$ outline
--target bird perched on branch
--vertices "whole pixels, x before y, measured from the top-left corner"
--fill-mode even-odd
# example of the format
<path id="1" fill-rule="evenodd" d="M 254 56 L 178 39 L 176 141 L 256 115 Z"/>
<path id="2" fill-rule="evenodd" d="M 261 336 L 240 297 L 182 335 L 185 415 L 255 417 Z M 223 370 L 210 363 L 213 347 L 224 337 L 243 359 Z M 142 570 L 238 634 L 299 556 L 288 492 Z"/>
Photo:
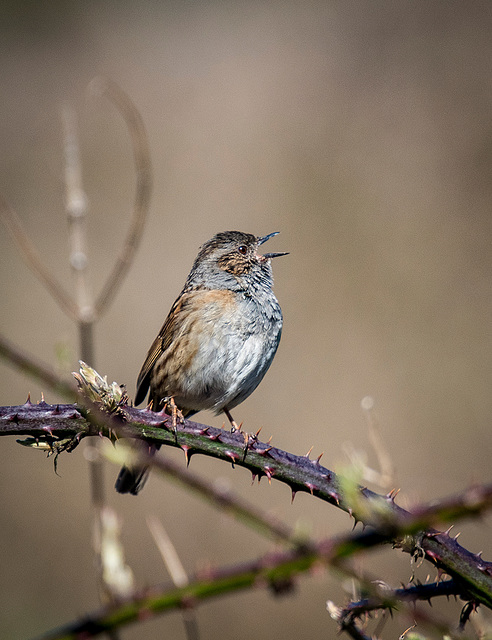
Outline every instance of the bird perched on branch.
<path id="1" fill-rule="evenodd" d="M 230 412 L 254 391 L 263 378 L 274 357 L 280 340 L 282 328 L 282 315 L 280 306 L 273 292 L 272 259 L 287 252 L 259 254 L 258 248 L 279 232 L 260 237 L 237 231 L 225 231 L 217 234 L 201 247 L 182 291 L 172 307 L 158 335 L 150 348 L 138 378 L 135 404 L 140 404 L 148 394 L 153 410 L 158 411 L 170 402 L 183 417 L 189 417 L 202 410 L 211 410 L 218 414 L 224 411 L 234 431 L 238 428 Z M 122 467 L 115 486 L 118 492 L 137 494 L 144 484 L 148 471 L 145 467 Z"/>

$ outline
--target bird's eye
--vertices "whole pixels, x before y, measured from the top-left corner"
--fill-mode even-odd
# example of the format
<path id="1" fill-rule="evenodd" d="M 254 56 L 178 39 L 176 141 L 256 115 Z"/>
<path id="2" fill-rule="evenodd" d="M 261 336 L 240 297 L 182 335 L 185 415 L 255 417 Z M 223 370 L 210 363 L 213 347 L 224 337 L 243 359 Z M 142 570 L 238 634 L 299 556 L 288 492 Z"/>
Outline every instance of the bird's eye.
<path id="1" fill-rule="evenodd" d="M 240 245 L 238 248 L 238 252 L 242 255 L 246 255 L 248 250 L 248 249 L 246 245 Z"/>

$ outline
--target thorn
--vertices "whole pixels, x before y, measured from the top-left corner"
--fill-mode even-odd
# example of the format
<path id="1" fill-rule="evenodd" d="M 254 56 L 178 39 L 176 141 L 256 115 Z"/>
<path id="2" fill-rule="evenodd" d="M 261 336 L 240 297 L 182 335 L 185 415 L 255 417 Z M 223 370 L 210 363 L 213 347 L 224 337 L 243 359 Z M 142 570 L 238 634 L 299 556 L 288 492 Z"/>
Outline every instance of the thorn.
<path id="1" fill-rule="evenodd" d="M 247 448 L 252 448 L 250 449 L 254 450 L 257 443 L 258 443 L 258 439 L 256 435 L 254 434 L 248 434 L 248 439 L 246 444 Z"/>
<path id="2" fill-rule="evenodd" d="M 28 406 L 32 405 L 30 393 L 29 391 L 27 399 L 24 405 L 24 406 Z"/>
<path id="3" fill-rule="evenodd" d="M 331 490 L 329 491 L 328 492 L 328 496 L 334 501 L 337 506 L 339 506 L 340 502 L 340 500 L 339 495 L 335 492 Z M 350 510 L 350 514 L 351 516 L 351 512 Z"/>
<path id="4" fill-rule="evenodd" d="M 45 431 L 51 435 L 49 436 L 53 436 L 53 432 L 51 428 L 52 427 L 47 426 L 43 426 L 42 428 L 44 432 Z"/>
<path id="5" fill-rule="evenodd" d="M 449 534 L 452 529 L 454 526 L 455 525 L 451 525 L 443 534 L 445 536 L 449 537 Z"/>
<path id="6" fill-rule="evenodd" d="M 266 457 L 270 454 L 268 453 L 274 448 L 272 447 L 267 447 L 266 449 L 262 449 L 262 450 L 255 449 L 256 453 L 257 453 L 262 456 Z"/>
<path id="7" fill-rule="evenodd" d="M 309 460 L 309 457 L 312 451 L 313 447 L 312 445 L 311 447 L 307 453 L 306 453 L 304 457 Z"/>
<path id="8" fill-rule="evenodd" d="M 199 431 L 199 435 L 208 435 L 208 434 L 210 427 L 207 426 Z"/>
<path id="9" fill-rule="evenodd" d="M 234 468 L 234 464 L 239 458 L 239 456 L 235 453 L 231 451 L 225 451 L 225 455 L 231 459 L 232 463 L 232 467 Z"/>
<path id="10" fill-rule="evenodd" d="M 291 504 L 293 503 L 296 496 L 297 491 L 293 489 L 291 489 L 292 495 L 291 500 Z"/>
<path id="11" fill-rule="evenodd" d="M 482 559 L 481 557 L 483 553 L 483 551 L 479 551 L 476 555 L 477 558 L 481 560 Z"/>
<path id="12" fill-rule="evenodd" d="M 190 447 L 187 445 L 181 445 L 181 449 L 183 450 L 187 467 L 189 466 L 190 461 L 192 453 L 190 451 Z"/>
<path id="13" fill-rule="evenodd" d="M 271 435 L 267 441 L 266 444 L 269 445 L 270 445 L 270 444 L 272 440 L 273 436 Z"/>
<path id="14" fill-rule="evenodd" d="M 441 535 L 441 532 L 437 531 L 433 531 L 435 532 L 425 532 L 424 536 L 425 535 L 428 538 L 435 538 L 440 535 Z"/>
<path id="15" fill-rule="evenodd" d="M 400 490 L 401 489 L 397 489 L 393 488 L 388 494 L 385 495 L 386 499 L 392 502 L 394 502 L 397 495 L 399 494 Z"/>
<path id="16" fill-rule="evenodd" d="M 46 404 L 45 401 L 44 394 L 45 393 L 41 392 L 41 401 L 37 404 Z"/>
<path id="17" fill-rule="evenodd" d="M 275 470 L 271 467 L 264 467 L 264 469 L 263 470 L 268 479 L 270 486 L 272 477 L 275 475 Z"/>
<path id="18" fill-rule="evenodd" d="M 314 464 L 318 466 L 320 466 L 320 461 L 321 457 L 325 454 L 324 453 L 323 451 L 316 459 L 313 463 Z"/>
<path id="19" fill-rule="evenodd" d="M 311 495 L 314 495 L 313 492 L 315 488 L 315 486 L 313 484 L 306 482 L 305 481 L 304 486 L 310 491 Z"/>
<path id="20" fill-rule="evenodd" d="M 255 438 L 259 438 L 258 437 L 262 429 L 262 427 L 260 427 L 255 434 Z"/>
<path id="21" fill-rule="evenodd" d="M 252 483 L 253 485 L 257 477 L 257 474 L 256 473 L 252 471 L 251 473 L 252 477 Z"/>
<path id="22" fill-rule="evenodd" d="M 57 404 L 54 409 L 53 411 L 52 409 L 52 415 L 56 415 L 60 413 L 60 409 L 58 404 Z"/>
<path id="23" fill-rule="evenodd" d="M 459 532 L 455 535 L 453 539 L 456 540 L 457 540 L 457 539 L 461 534 L 461 532 Z"/>
<path id="24" fill-rule="evenodd" d="M 238 433 L 244 437 L 245 434 L 242 430 L 243 422 L 240 423 L 239 426 L 233 421 L 231 422 L 231 426 L 230 433 L 233 434 Z M 225 423 L 223 426 L 224 430 L 225 428 Z"/>

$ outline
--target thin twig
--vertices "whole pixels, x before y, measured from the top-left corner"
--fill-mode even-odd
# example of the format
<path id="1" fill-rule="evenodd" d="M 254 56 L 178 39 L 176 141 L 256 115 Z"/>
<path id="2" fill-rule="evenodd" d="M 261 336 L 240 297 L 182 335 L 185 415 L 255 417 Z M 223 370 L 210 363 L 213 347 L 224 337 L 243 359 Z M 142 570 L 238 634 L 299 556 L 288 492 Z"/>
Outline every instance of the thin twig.
<path id="1" fill-rule="evenodd" d="M 45 286 L 67 316 L 76 321 L 78 320 L 78 308 L 76 303 L 44 263 L 34 245 L 30 240 L 20 220 L 14 210 L 4 199 L 0 197 L 0 217 L 4 223 L 19 248 L 20 254 L 26 264 L 34 274 Z"/>
<path id="2" fill-rule="evenodd" d="M 381 434 L 380 428 L 374 408 L 374 402 L 373 398 L 369 396 L 365 396 L 361 402 L 361 406 L 367 421 L 369 441 L 377 458 L 379 467 L 379 479 L 378 477 L 379 486 L 384 490 L 395 486 L 396 475 L 394 466 L 385 441 Z"/>
<path id="3" fill-rule="evenodd" d="M 75 295 L 79 310 L 79 316 L 82 321 L 92 321 L 94 317 L 92 299 L 87 280 L 87 272 L 88 262 L 86 229 L 87 207 L 87 199 L 82 184 L 82 174 L 77 129 L 77 117 L 75 111 L 71 105 L 65 104 L 62 111 L 65 167 L 65 199 L 67 216 L 69 224 L 69 247 L 70 265 L 73 271 Z M 81 354 L 81 358 L 88 362 L 92 362 L 86 354 Z"/>
<path id="4" fill-rule="evenodd" d="M 149 516 L 147 519 L 147 525 L 152 535 L 171 578 L 176 587 L 183 587 L 190 583 L 183 565 L 171 540 L 167 532 L 162 524 L 156 516 Z"/>
<path id="5" fill-rule="evenodd" d="M 154 516 L 147 517 L 147 524 L 161 555 L 173 582 L 176 587 L 186 587 L 189 583 L 189 579 L 177 552 L 167 532 L 161 522 Z M 182 612 L 182 614 L 187 640 L 199 640 L 199 632 L 196 613 L 192 604 Z"/>
<path id="6" fill-rule="evenodd" d="M 153 462 L 153 466 L 167 476 L 187 487 L 203 499 L 262 533 L 288 545 L 304 546 L 307 541 L 301 541 L 296 538 L 293 531 L 283 522 L 252 504 L 233 492 L 224 488 L 220 488 L 214 483 L 209 481 L 170 459 L 163 456 L 156 456 Z M 110 456 L 113 451 L 106 449 Z"/>
<path id="7" fill-rule="evenodd" d="M 79 328 L 80 358 L 85 361 L 95 366 L 94 354 L 93 326 L 95 317 L 93 300 L 87 278 L 88 261 L 86 224 L 87 212 L 87 200 L 82 183 L 82 175 L 77 128 L 77 119 L 75 111 L 70 105 L 65 104 L 62 113 L 65 163 L 65 199 L 67 216 L 69 224 L 69 250 L 70 264 L 74 279 L 74 287 L 78 313 L 77 323 Z"/>
<path id="8" fill-rule="evenodd" d="M 75 386 L 61 378 L 54 370 L 44 363 L 36 359 L 16 345 L 0 334 L 0 356 L 14 366 L 20 371 L 29 377 L 33 378 L 40 383 L 44 383 L 47 387 L 60 396 L 70 402 L 76 402 L 78 397 Z"/>
<path id="9" fill-rule="evenodd" d="M 133 262 L 136 250 L 140 242 L 149 208 L 152 183 L 152 172 L 149 146 L 146 132 L 141 115 L 129 97 L 115 82 L 102 78 L 96 78 L 89 85 L 90 93 L 107 97 L 117 108 L 126 122 L 131 138 L 136 175 L 136 189 L 134 205 L 130 226 L 122 248 L 112 269 L 97 298 L 95 305 L 95 313 L 98 318 L 104 313 L 115 296 Z"/>
<path id="10" fill-rule="evenodd" d="M 79 332 L 80 358 L 94 366 L 94 323 L 95 319 L 93 299 L 88 282 L 87 273 L 88 264 L 86 223 L 87 213 L 87 201 L 82 182 L 82 171 L 79 147 L 76 112 L 69 104 L 65 104 L 62 113 L 64 150 L 65 202 L 69 228 L 68 236 L 70 264 L 74 281 L 74 288 L 78 311 L 77 323 Z M 100 456 L 90 455 L 88 460 L 91 495 L 91 501 L 93 509 L 93 533 L 95 558 L 100 588 L 100 597 L 115 602 L 115 592 L 118 583 L 113 581 L 118 572 L 104 570 L 108 560 L 103 555 L 105 549 L 111 548 L 113 553 L 107 555 L 113 559 L 118 556 L 114 552 L 116 548 L 117 531 L 116 516 L 111 520 L 111 512 L 105 507 L 104 474 L 103 461 Z M 93 447 L 98 448 L 100 444 L 97 440 Z M 112 526 L 107 527 L 108 521 L 112 522 Z M 116 640 L 117 636 L 113 632 L 112 637 Z"/>

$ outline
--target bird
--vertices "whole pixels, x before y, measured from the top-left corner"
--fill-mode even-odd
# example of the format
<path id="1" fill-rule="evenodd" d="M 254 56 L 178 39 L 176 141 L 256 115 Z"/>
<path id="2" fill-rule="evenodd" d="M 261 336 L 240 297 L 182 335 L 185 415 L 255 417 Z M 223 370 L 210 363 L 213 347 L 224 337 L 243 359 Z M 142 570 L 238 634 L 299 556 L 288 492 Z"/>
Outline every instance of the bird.
<path id="1" fill-rule="evenodd" d="M 260 383 L 272 362 L 280 342 L 283 320 L 281 308 L 273 291 L 272 259 L 285 255 L 289 252 L 259 253 L 258 248 L 280 232 L 274 232 L 263 236 L 237 231 L 219 232 L 201 246 L 182 290 L 172 307 L 160 331 L 151 346 L 138 376 L 135 405 L 144 401 L 148 393 L 149 405 L 154 411 L 160 411 L 168 405 L 174 406 L 173 420 L 178 410 L 180 417 L 190 417 L 201 410 L 211 410 L 217 415 L 222 412 L 227 416 L 233 431 L 238 429 L 230 411 L 247 399 Z M 138 494 L 145 482 L 148 474 L 148 466 L 122 467 L 114 487 L 120 493 Z M 154 453 L 157 447 L 151 444 L 150 453 Z"/>

